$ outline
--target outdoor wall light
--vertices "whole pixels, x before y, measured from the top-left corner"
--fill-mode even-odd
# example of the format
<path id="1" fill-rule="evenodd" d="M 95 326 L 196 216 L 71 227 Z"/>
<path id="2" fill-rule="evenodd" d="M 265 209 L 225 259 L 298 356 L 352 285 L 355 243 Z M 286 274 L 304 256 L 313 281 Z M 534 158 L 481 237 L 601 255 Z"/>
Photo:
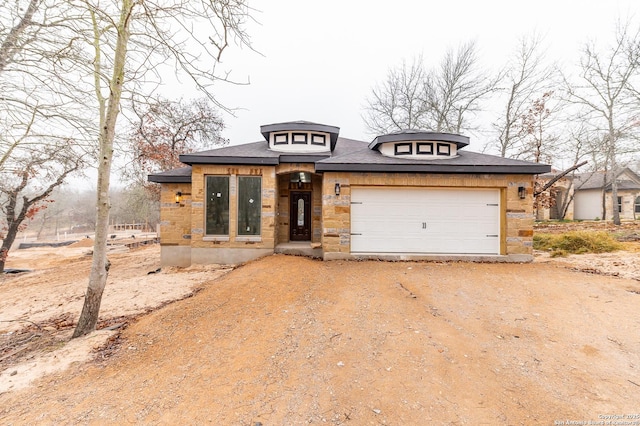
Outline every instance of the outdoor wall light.
<path id="1" fill-rule="evenodd" d="M 181 191 L 177 191 L 175 194 L 175 203 L 178 204 L 182 201 L 182 193 Z"/>
<path id="2" fill-rule="evenodd" d="M 340 183 L 336 183 L 335 186 L 335 195 L 338 196 L 340 195 L 340 189 L 341 191 Z"/>
<path id="3" fill-rule="evenodd" d="M 521 186 L 519 186 L 518 189 L 518 195 L 520 199 L 525 199 L 526 197 L 526 191 L 525 187 Z"/>

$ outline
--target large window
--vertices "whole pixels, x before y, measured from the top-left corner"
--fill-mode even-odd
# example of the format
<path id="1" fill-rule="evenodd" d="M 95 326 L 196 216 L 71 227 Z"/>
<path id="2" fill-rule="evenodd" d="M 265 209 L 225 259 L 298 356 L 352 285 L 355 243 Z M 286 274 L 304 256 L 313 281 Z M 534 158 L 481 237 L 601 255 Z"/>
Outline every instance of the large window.
<path id="1" fill-rule="evenodd" d="M 618 212 L 621 213 L 622 211 L 622 198 L 623 197 L 619 196 L 617 198 L 617 204 Z"/>
<path id="2" fill-rule="evenodd" d="M 640 196 L 637 196 L 635 200 L 635 213 L 640 213 Z"/>
<path id="3" fill-rule="evenodd" d="M 229 235 L 229 176 L 206 176 L 206 204 L 205 209 L 206 221 L 206 235 Z"/>
<path id="4" fill-rule="evenodd" d="M 261 177 L 251 176 L 238 176 L 238 226 L 237 235 L 242 236 L 249 236 L 260 235 L 261 229 Z"/>

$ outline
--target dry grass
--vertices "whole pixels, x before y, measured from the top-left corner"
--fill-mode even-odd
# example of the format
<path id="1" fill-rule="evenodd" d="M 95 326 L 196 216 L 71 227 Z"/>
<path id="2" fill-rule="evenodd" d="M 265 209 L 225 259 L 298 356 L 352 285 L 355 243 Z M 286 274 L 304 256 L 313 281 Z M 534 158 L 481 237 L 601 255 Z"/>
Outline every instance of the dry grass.
<path id="1" fill-rule="evenodd" d="M 551 257 L 565 256 L 569 254 L 602 253 L 617 251 L 623 248 L 622 244 L 615 240 L 609 233 L 600 231 L 572 231 L 561 234 L 550 234 L 542 233 L 534 235 L 534 249 L 547 251 L 551 251 Z"/>

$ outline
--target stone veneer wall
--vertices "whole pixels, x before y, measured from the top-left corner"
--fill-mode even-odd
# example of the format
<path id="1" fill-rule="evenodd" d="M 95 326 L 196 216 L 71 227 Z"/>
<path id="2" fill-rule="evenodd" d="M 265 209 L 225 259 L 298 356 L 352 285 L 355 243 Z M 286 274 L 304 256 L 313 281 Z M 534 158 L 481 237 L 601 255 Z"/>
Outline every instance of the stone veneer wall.
<path id="1" fill-rule="evenodd" d="M 618 189 L 618 196 L 622 198 L 622 208 L 619 214 L 622 220 L 634 220 L 638 214 L 635 213 L 635 201 L 636 197 L 640 196 L 640 191 L 626 190 L 622 190 Z M 613 220 L 613 215 L 612 192 L 608 191 L 606 195 L 605 207 L 606 211 L 606 220 Z"/>
<path id="2" fill-rule="evenodd" d="M 350 258 L 350 203 L 351 187 L 358 186 L 436 187 L 463 188 L 501 188 L 501 254 L 509 261 L 532 261 L 533 229 L 533 175 L 454 174 L 380 173 L 325 172 L 323 184 L 323 225 L 322 246 L 326 259 Z M 521 185 L 526 188 L 526 199 L 519 199 L 518 189 Z M 334 191 L 336 182 L 341 184 L 341 195 L 336 197 Z"/>
<path id="3" fill-rule="evenodd" d="M 171 183 L 161 185 L 160 203 L 161 213 L 161 220 L 159 228 L 160 238 L 162 248 L 161 261 L 162 265 L 175 266 L 187 266 L 191 264 L 191 257 L 190 253 L 191 241 L 191 183 Z M 182 192 L 182 199 L 180 203 L 175 203 L 175 195 L 177 191 Z"/>
<path id="4" fill-rule="evenodd" d="M 274 166 L 212 165 L 193 165 L 192 170 L 192 200 L 190 213 L 192 258 L 192 263 L 240 263 L 267 254 L 272 253 L 275 246 L 275 220 L 277 204 L 276 193 L 276 175 Z M 205 178 L 208 175 L 230 176 L 229 209 L 230 213 L 229 222 L 229 237 L 211 237 L 205 235 Z M 237 180 L 237 176 L 262 176 L 262 207 L 261 236 L 237 236 Z M 222 248 L 228 250 L 210 250 Z"/>

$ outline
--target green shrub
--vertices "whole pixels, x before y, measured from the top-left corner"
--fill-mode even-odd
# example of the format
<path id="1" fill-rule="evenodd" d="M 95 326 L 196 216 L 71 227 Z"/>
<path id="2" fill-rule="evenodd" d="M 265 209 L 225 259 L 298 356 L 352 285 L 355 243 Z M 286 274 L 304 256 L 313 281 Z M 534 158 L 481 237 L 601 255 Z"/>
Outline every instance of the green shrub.
<path id="1" fill-rule="evenodd" d="M 534 248 L 538 250 L 552 251 L 552 257 L 565 256 L 570 253 L 574 254 L 593 253 L 602 253 L 615 251 L 621 249 L 622 245 L 606 232 L 575 231 L 562 234 L 535 234 L 533 244 Z"/>

